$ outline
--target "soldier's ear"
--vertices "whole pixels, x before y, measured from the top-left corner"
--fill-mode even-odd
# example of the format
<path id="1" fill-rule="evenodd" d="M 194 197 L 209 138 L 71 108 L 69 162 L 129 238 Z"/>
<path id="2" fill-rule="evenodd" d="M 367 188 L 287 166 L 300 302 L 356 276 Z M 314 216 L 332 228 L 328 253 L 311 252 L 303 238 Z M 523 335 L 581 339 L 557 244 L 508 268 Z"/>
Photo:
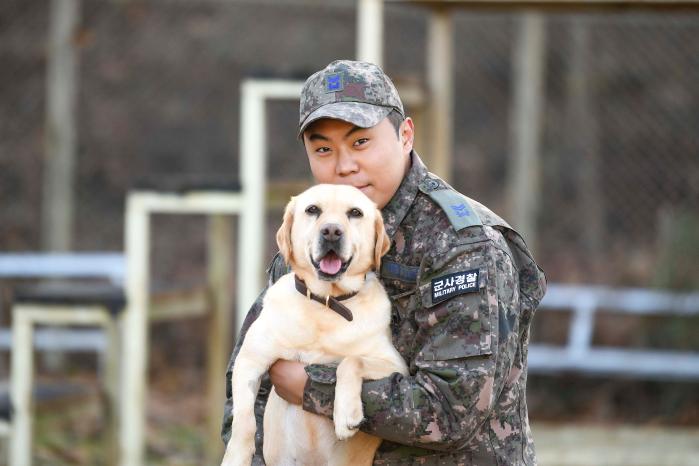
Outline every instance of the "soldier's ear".
<path id="1" fill-rule="evenodd" d="M 400 138 L 402 146 L 403 152 L 408 154 L 412 151 L 414 143 L 414 133 L 415 129 L 413 120 L 409 117 L 406 117 L 402 123 L 399 129 L 400 133 Z"/>
<path id="2" fill-rule="evenodd" d="M 390 238 L 386 232 L 380 209 L 376 209 L 375 216 L 375 237 L 376 239 L 374 251 L 374 267 L 377 272 L 380 272 L 381 257 L 387 253 L 390 248 L 391 242 Z"/>
<path id="3" fill-rule="evenodd" d="M 276 238 L 279 250 L 287 265 L 291 265 L 293 258 L 291 236 L 291 232 L 293 224 L 293 220 L 296 201 L 296 197 L 292 197 L 285 209 L 282 225 L 277 231 Z"/>

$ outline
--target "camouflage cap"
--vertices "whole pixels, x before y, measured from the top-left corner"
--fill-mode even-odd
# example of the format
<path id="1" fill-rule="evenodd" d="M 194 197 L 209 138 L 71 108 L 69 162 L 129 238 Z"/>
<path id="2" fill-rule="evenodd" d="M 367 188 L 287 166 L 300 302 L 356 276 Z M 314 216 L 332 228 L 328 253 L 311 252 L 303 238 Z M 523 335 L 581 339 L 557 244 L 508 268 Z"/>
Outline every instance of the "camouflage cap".
<path id="1" fill-rule="evenodd" d="M 364 128 L 372 127 L 380 122 L 394 109 L 405 117 L 403 106 L 397 91 L 391 80 L 380 67 L 372 63 L 344 60 L 337 60 L 315 73 L 306 80 L 301 93 L 299 129 L 299 138 L 309 124 L 322 118 L 330 118 L 343 120 Z"/>

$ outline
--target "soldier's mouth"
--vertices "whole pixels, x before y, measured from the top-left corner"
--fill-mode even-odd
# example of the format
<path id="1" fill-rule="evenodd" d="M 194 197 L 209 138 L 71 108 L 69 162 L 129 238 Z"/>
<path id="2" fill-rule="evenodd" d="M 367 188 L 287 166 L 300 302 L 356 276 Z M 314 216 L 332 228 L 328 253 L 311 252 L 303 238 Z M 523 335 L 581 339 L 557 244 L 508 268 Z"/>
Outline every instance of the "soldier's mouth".
<path id="1" fill-rule="evenodd" d="M 352 255 L 348 260 L 344 261 L 342 259 L 334 250 L 329 249 L 318 261 L 311 257 L 311 261 L 317 272 L 319 277 L 323 280 L 333 281 L 340 277 L 346 270 L 352 260 Z"/>
<path id="2" fill-rule="evenodd" d="M 367 185 L 358 186 L 354 186 L 361 191 L 366 195 L 368 190 L 371 186 L 370 184 L 365 184 Z"/>

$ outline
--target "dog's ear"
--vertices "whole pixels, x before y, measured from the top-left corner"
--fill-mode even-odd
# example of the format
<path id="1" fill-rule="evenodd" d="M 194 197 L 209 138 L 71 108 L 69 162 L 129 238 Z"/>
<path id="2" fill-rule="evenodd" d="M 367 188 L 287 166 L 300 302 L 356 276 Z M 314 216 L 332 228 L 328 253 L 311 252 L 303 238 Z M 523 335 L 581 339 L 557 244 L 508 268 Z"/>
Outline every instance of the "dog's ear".
<path id="1" fill-rule="evenodd" d="M 296 197 L 292 197 L 285 209 L 282 225 L 277 231 L 276 238 L 279 250 L 287 265 L 290 265 L 292 260 L 292 255 L 291 232 L 293 223 L 293 219 L 296 201 Z"/>
<path id="2" fill-rule="evenodd" d="M 387 253 L 391 245 L 391 241 L 385 229 L 383 219 L 380 210 L 377 209 L 375 217 L 375 234 L 376 238 L 374 256 L 374 263 L 375 269 L 378 273 L 380 271 L 381 257 Z"/>

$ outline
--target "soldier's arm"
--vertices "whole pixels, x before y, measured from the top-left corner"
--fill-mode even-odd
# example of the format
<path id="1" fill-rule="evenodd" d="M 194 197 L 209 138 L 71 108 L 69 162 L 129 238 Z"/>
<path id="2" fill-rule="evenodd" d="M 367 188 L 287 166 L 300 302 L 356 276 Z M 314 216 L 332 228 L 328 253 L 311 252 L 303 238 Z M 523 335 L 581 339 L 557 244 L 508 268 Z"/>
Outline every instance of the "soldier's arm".
<path id="1" fill-rule="evenodd" d="M 361 429 L 366 432 L 394 442 L 438 450 L 461 449 L 489 417 L 513 365 L 518 363 L 518 306 L 517 274 L 504 239 L 500 237 L 468 244 L 456 244 L 436 257 L 423 273 L 416 297 L 420 302 L 413 318 L 418 328 L 416 336 L 420 349 L 409 364 L 410 376 L 395 374 L 387 378 L 363 383 L 362 394 L 366 420 Z M 313 365 L 307 368 L 309 379 L 304 394 L 304 409 L 320 414 L 331 415 L 335 378 L 334 367 Z M 432 281 L 474 272 L 478 272 L 478 288 L 467 292 L 438 294 L 443 288 L 436 290 Z"/>
<path id="2" fill-rule="evenodd" d="M 224 406 L 224 411 L 221 435 L 224 443 L 227 444 L 230 439 L 231 433 L 231 425 L 233 418 L 233 414 L 232 387 L 231 378 L 235 361 L 243 342 L 248 329 L 261 313 L 262 309 L 262 301 L 267 288 L 265 288 L 250 309 L 241 328 L 241 331 L 229 361 L 226 373 L 226 400 Z M 256 450 L 253 460 L 253 464 L 264 464 L 262 460 L 263 418 L 265 408 L 271 385 L 267 373 L 262 377 L 260 388 L 255 403 L 255 415 L 257 427 L 255 438 Z"/>
<path id="3" fill-rule="evenodd" d="M 276 254 L 267 270 L 268 276 L 268 285 L 261 293 L 251 307 L 241 327 L 241 331 L 229 361 L 226 373 L 226 402 L 225 400 L 221 435 L 223 442 L 227 444 L 231 435 L 232 412 L 233 412 L 231 378 L 236 357 L 239 352 L 248 329 L 261 313 L 263 299 L 268 287 L 289 270 L 280 254 Z M 271 383 L 266 373 L 262 379 L 255 405 L 255 413 L 257 428 L 255 439 L 256 451 L 252 461 L 254 465 L 264 464 L 262 457 L 263 425 L 264 410 L 271 387 Z"/>

